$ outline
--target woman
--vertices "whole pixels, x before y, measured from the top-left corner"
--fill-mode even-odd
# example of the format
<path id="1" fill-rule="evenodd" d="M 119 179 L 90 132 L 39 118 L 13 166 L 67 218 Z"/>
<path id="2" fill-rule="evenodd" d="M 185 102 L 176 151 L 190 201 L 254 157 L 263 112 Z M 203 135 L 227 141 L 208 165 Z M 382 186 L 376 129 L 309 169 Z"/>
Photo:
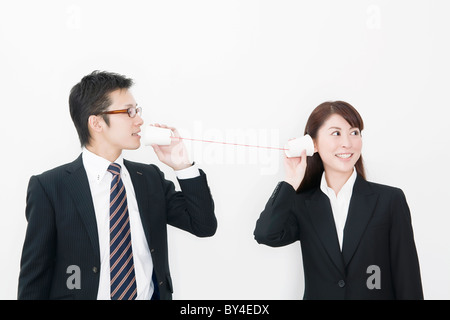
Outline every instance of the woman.
<path id="1" fill-rule="evenodd" d="M 299 240 L 302 248 L 305 282 L 304 299 L 423 299 L 420 271 L 411 222 L 410 212 L 403 192 L 399 189 L 366 181 L 361 153 L 363 121 L 356 109 L 346 102 L 335 101 L 320 104 L 311 114 L 306 124 L 305 133 L 310 135 L 314 142 L 315 155 L 307 158 L 305 150 L 298 158 L 285 158 L 286 179 L 278 184 L 256 224 L 254 235 L 257 242 L 274 247 L 287 245 Z"/>

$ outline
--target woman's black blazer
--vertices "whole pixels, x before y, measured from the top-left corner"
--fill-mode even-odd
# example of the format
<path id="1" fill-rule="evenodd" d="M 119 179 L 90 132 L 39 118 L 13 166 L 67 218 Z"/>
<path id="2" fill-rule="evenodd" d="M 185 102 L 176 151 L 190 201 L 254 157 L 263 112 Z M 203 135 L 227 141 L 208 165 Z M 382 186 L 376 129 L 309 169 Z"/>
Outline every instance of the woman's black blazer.
<path id="1" fill-rule="evenodd" d="M 368 182 L 358 175 L 354 185 L 344 232 L 343 247 L 341 253 L 329 198 L 318 188 L 297 194 L 292 185 L 280 181 L 256 223 L 254 234 L 256 242 L 274 247 L 283 246 L 300 241 L 303 259 L 305 283 L 304 299 L 423 299 L 420 270 L 413 234 L 410 212 L 403 191 L 397 188 Z"/>

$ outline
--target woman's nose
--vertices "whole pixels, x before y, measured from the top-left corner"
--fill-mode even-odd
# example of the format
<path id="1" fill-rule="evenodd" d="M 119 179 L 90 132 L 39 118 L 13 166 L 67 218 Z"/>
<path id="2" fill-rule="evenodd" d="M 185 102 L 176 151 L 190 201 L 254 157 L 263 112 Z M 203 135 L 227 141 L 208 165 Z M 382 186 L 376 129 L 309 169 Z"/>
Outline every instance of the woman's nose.
<path id="1" fill-rule="evenodd" d="M 342 138 L 341 142 L 341 146 L 347 148 L 351 148 L 352 144 L 351 139 L 349 135 L 343 135 Z"/>

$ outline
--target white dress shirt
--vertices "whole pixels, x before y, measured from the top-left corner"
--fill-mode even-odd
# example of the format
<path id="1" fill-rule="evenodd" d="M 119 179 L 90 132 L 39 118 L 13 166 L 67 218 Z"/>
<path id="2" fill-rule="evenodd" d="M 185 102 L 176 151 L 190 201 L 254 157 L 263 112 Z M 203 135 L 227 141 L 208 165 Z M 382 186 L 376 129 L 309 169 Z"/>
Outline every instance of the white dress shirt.
<path id="1" fill-rule="evenodd" d="M 342 187 L 337 196 L 333 189 L 328 186 L 325 176 L 325 171 L 322 175 L 320 188 L 322 192 L 329 197 L 335 223 L 340 247 L 342 252 L 342 248 L 344 233 L 344 229 L 348 213 L 349 206 L 352 195 L 353 188 L 357 175 L 356 169 L 353 167 L 353 173 L 347 181 Z"/>
<path id="2" fill-rule="evenodd" d="M 100 279 L 97 299 L 102 300 L 110 300 L 110 243 L 109 220 L 110 186 L 112 179 L 112 174 L 107 170 L 111 162 L 83 148 L 82 158 L 84 167 L 87 174 L 95 212 L 98 232 L 100 252 Z M 134 189 L 129 173 L 123 163 L 123 157 L 121 154 L 114 162 L 121 166 L 121 178 L 124 184 L 127 195 L 127 199 L 130 222 L 131 238 L 137 288 L 137 299 L 143 300 L 147 300 L 151 299 L 154 289 L 152 278 L 153 266 L 151 255 L 144 232 L 141 220 Z M 180 179 L 192 178 L 200 175 L 198 168 L 194 166 L 175 172 Z"/>

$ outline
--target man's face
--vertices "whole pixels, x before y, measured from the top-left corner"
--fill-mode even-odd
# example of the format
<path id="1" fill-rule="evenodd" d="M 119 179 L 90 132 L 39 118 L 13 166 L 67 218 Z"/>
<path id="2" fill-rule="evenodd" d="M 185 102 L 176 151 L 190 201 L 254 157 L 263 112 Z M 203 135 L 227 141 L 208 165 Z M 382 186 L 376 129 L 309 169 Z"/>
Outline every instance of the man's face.
<path id="1" fill-rule="evenodd" d="M 107 144 L 113 150 L 133 150 L 140 147 L 140 140 L 141 138 L 139 134 L 141 125 L 143 124 L 143 119 L 137 114 L 133 119 L 126 113 L 120 113 L 118 114 L 111 114 L 107 115 L 109 118 L 109 126 L 105 125 L 103 132 L 103 142 Z M 110 93 L 110 98 L 112 102 L 107 111 L 127 109 L 131 107 L 136 108 L 137 104 L 132 94 L 127 89 L 119 89 Z"/>

